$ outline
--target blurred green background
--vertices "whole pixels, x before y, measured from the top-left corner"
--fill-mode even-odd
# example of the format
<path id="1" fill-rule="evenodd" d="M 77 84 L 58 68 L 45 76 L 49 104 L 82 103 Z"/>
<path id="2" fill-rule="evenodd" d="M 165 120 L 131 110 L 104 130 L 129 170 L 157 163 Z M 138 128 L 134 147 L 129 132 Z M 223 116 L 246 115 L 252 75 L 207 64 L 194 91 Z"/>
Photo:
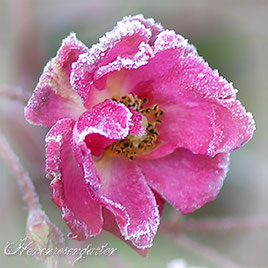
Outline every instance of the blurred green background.
<path id="1" fill-rule="evenodd" d="M 253 113 L 257 129 L 253 138 L 247 145 L 232 153 L 230 169 L 223 188 L 217 199 L 184 219 L 195 219 L 211 217 L 221 218 L 228 217 L 268 217 L 268 150 L 267 146 L 268 130 L 268 90 L 267 85 L 268 69 L 267 65 L 268 59 L 267 49 L 268 45 L 268 0 L 239 0 L 235 1 L 205 0 L 149 0 L 145 1 L 101 0 L 68 0 L 0 0 L 0 50 L 1 54 L 0 67 L 0 84 L 13 88 L 22 88 L 30 93 L 34 88 L 46 62 L 55 55 L 63 38 L 73 31 L 77 33 L 77 37 L 90 47 L 106 32 L 111 30 L 123 16 L 141 13 L 147 18 L 152 17 L 167 29 L 173 29 L 195 45 L 200 55 L 214 68 L 229 81 L 233 81 L 234 87 L 239 90 L 238 97 L 248 110 Z M 61 219 L 59 211 L 49 198 L 48 180 L 44 178 L 44 137 L 47 130 L 29 125 L 23 118 L 23 104 L 0 96 L 0 127 L 33 179 L 42 204 L 49 217 L 66 235 L 69 231 Z M 118 248 L 118 258 L 88 257 L 76 266 L 81 267 L 165 267 L 173 259 L 182 258 L 192 265 L 214 267 L 210 260 L 187 248 L 183 244 L 178 245 L 168 236 L 159 232 L 147 258 L 140 257 L 133 250 L 117 239 L 105 233 L 94 239 L 85 242 L 98 246 L 109 241 L 109 246 Z M 27 213 L 15 180 L 2 160 L 0 159 L 1 186 L 0 191 L 0 267 L 43 267 L 42 263 L 32 258 L 19 256 L 5 256 L 3 250 L 8 240 L 16 243 L 25 236 L 25 224 Z M 217 232 L 192 232 L 188 235 L 194 240 L 212 248 L 242 267 L 268 267 L 268 228 L 258 228 L 247 231 L 240 230 Z M 166 205 L 163 221 L 174 211 Z"/>

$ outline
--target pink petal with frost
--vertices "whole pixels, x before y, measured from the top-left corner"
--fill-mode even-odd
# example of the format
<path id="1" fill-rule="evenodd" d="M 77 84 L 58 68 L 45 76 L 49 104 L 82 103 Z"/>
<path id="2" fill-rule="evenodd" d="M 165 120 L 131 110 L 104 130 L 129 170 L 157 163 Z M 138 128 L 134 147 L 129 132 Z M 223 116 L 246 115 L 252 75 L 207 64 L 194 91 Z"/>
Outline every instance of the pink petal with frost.
<path id="1" fill-rule="evenodd" d="M 197 55 L 196 48 L 192 45 L 188 44 L 188 41 L 181 36 L 174 33 L 174 31 L 167 31 L 160 32 L 158 36 L 155 36 L 156 40 L 153 46 L 147 43 L 141 42 L 136 53 L 127 58 L 123 58 L 119 56 L 112 62 L 99 68 L 95 73 L 93 83 L 96 88 L 100 90 L 102 89 L 111 90 L 107 81 L 110 75 L 116 75 L 113 71 L 128 70 L 135 70 L 128 78 L 128 71 L 125 76 L 121 81 L 120 88 L 119 90 L 121 95 L 127 94 L 140 82 L 145 82 L 153 80 L 157 77 L 164 74 L 177 62 L 180 57 L 184 57 L 188 55 Z M 141 70 L 146 69 L 147 71 L 147 66 L 149 67 L 148 72 L 136 70 L 141 68 Z"/>
<path id="2" fill-rule="evenodd" d="M 199 92 L 199 84 L 197 80 L 199 79 L 198 69 L 190 67 L 190 63 L 187 64 L 182 64 L 175 66 L 168 73 L 153 84 L 152 100 L 157 101 L 164 113 L 162 120 L 163 123 L 159 125 L 160 140 L 166 143 L 176 144 L 179 147 L 183 147 L 188 149 L 195 153 L 207 154 L 213 156 L 221 152 L 229 152 L 241 146 L 251 138 L 255 127 L 251 114 L 246 112 L 239 101 L 232 96 L 221 98 L 215 94 L 213 96 L 209 95 L 202 95 L 203 85 Z M 218 88 L 220 92 L 222 87 L 226 86 L 214 72 L 213 74 L 212 70 L 205 75 L 208 82 L 207 87 Z M 196 61 L 193 57 L 190 61 Z M 181 61 L 188 61 L 188 58 Z M 189 81 L 186 80 L 188 75 Z"/>
<path id="3" fill-rule="evenodd" d="M 77 60 L 79 54 L 84 53 L 88 50 L 86 46 L 76 39 L 75 34 L 72 34 L 63 41 L 62 45 L 58 51 L 56 57 L 51 60 L 46 66 L 36 88 L 25 109 L 25 117 L 30 123 L 42 125 L 48 127 L 50 127 L 56 123 L 58 119 L 67 118 L 77 119 L 80 114 L 84 111 L 80 97 L 77 94 L 72 88 L 70 84 L 69 79 L 71 68 L 71 64 Z"/>
<path id="4" fill-rule="evenodd" d="M 150 160 L 161 158 L 165 156 L 170 154 L 176 150 L 177 146 L 173 144 L 168 144 L 160 143 L 158 144 L 150 150 L 143 154 L 137 156 L 139 159 Z"/>
<path id="5" fill-rule="evenodd" d="M 133 135 L 140 136 L 144 135 L 145 134 L 145 130 L 143 126 L 142 127 L 143 116 L 141 114 L 134 110 L 130 108 L 129 109 L 129 110 L 132 114 L 130 123 L 129 128 L 129 133 Z"/>
<path id="6" fill-rule="evenodd" d="M 121 234 L 114 216 L 108 209 L 104 208 L 103 209 L 103 214 L 104 222 L 103 229 L 111 233 L 116 236 L 124 242 L 129 246 L 135 250 L 136 252 L 142 256 L 146 257 L 148 253 L 148 248 L 141 248 L 141 249 L 134 246 L 133 245 L 130 241 L 125 240 L 125 239 Z"/>
<path id="7" fill-rule="evenodd" d="M 152 245 L 152 241 L 156 233 L 160 220 L 159 212 L 155 197 L 146 182 L 145 179 L 136 165 L 134 161 L 130 161 L 124 158 L 108 156 L 106 156 L 100 161 L 95 163 L 96 172 L 101 181 L 101 186 L 99 192 L 97 193 L 103 206 L 110 210 L 114 214 L 116 221 L 121 233 L 126 240 L 130 240 L 135 247 L 139 248 L 147 248 Z"/>
<path id="8" fill-rule="evenodd" d="M 159 223 L 159 214 L 154 195 L 146 183 L 135 163 L 124 158 L 111 156 L 105 153 L 100 160 L 93 162 L 91 152 L 98 153 L 99 148 L 104 149 L 107 145 L 115 140 L 122 139 L 130 133 L 130 125 L 136 122 L 131 120 L 133 115 L 126 106 L 111 100 L 108 100 L 95 106 L 80 117 L 75 126 L 73 134 L 73 150 L 76 158 L 84 173 L 84 177 L 85 181 L 88 185 L 88 192 L 115 215 L 116 221 L 121 233 L 126 239 L 131 241 L 133 245 L 139 248 L 145 248 L 150 247 Z M 95 147 L 94 139 L 98 134 L 98 148 Z M 88 142 L 93 137 L 93 141 Z M 143 208 L 141 211 L 141 204 Z"/>
<path id="9" fill-rule="evenodd" d="M 103 209 L 103 214 L 104 222 L 103 229 L 112 233 L 115 235 L 131 247 L 139 254 L 142 256 L 147 256 L 148 252 L 148 248 L 136 248 L 130 241 L 126 241 L 125 239 L 120 232 L 120 231 L 116 222 L 115 217 L 108 209 L 104 208 Z M 155 197 L 159 212 L 160 216 L 162 215 L 162 211 L 164 206 L 165 201 L 157 192 L 152 189 L 151 189 Z"/>
<path id="10" fill-rule="evenodd" d="M 155 198 L 153 194 L 140 171 L 136 166 L 134 161 L 130 161 L 126 159 L 105 154 L 102 159 L 93 163 L 89 150 L 86 146 L 78 145 L 74 142 L 74 151 L 78 162 L 83 169 L 84 173 L 85 181 L 88 185 L 88 191 L 102 206 L 110 210 L 114 215 L 121 234 L 126 240 L 130 240 L 135 247 L 140 248 L 147 248 L 151 246 L 159 224 L 159 213 Z"/>
<path id="11" fill-rule="evenodd" d="M 82 143 L 86 142 L 88 148 L 90 148 L 92 154 L 96 156 L 100 156 L 104 149 L 109 145 L 118 140 L 123 139 L 129 134 L 143 134 L 143 130 L 141 124 L 142 116 L 136 112 L 132 110 L 130 111 L 125 105 L 116 102 L 109 99 L 103 102 L 96 105 L 81 115 L 76 124 L 74 132 L 74 138 L 77 143 Z"/>
<path id="12" fill-rule="evenodd" d="M 159 125 L 160 136 L 159 141 L 166 146 L 172 149 L 166 151 L 167 154 L 178 147 L 184 147 L 196 153 L 205 154 L 213 156 L 221 152 L 228 152 L 233 150 L 247 142 L 252 136 L 255 127 L 251 114 L 246 112 L 238 100 L 235 99 L 236 90 L 224 79 L 218 75 L 217 71 L 213 71 L 203 59 L 197 55 L 195 48 L 188 44 L 187 40 L 171 31 L 163 31 L 158 35 L 153 48 L 153 56 L 147 59 L 148 63 L 135 70 L 113 72 L 112 66 L 109 67 L 111 72 L 105 76 L 106 81 L 114 80 L 122 95 L 133 93 L 137 94 L 140 98 L 146 97 L 149 101 L 149 105 L 157 103 L 164 112 L 162 119 L 163 123 Z M 108 81 L 102 85 L 106 88 L 107 95 L 111 96 Z M 166 155 L 163 149 L 159 156 Z M 154 154 L 158 157 L 157 150 Z M 117 75 L 121 79 L 116 79 Z"/>
<path id="13" fill-rule="evenodd" d="M 161 218 L 162 214 L 164 207 L 165 201 L 157 191 L 155 191 L 152 187 L 151 190 L 153 193 L 155 197 L 158 209 L 158 210 Z"/>
<path id="14" fill-rule="evenodd" d="M 206 203 L 215 199 L 222 186 L 227 173 L 229 161 L 229 153 L 222 153 L 217 155 L 213 158 L 206 156 L 193 153 L 185 149 L 178 149 L 172 154 L 160 159 L 148 161 L 137 161 L 137 163 L 150 186 L 158 192 L 167 201 L 173 206 L 184 214 L 190 213 L 204 205 Z"/>
<path id="15" fill-rule="evenodd" d="M 87 190 L 87 186 L 84 181 L 82 171 L 78 166 L 72 152 L 71 141 L 74 122 L 70 119 L 62 119 L 53 126 L 46 137 L 46 171 L 49 175 L 49 176 L 54 178 L 50 185 L 51 193 L 51 197 L 54 203 L 61 209 L 63 218 L 72 232 L 68 236 L 73 239 L 82 240 L 98 235 L 102 228 L 102 218 L 100 205 L 92 199 Z"/>
<path id="16" fill-rule="evenodd" d="M 99 86 L 105 84 L 105 80 L 101 83 L 96 83 L 97 88 L 91 86 L 94 80 L 98 79 L 107 73 L 112 71 L 119 70 L 124 66 L 128 66 L 130 68 L 137 68 L 142 65 L 147 63 L 147 58 L 152 56 L 152 50 L 149 44 L 162 29 L 160 25 L 154 23 L 153 19 L 145 20 L 142 15 L 133 17 L 125 17 L 122 21 L 118 22 L 117 26 L 100 39 L 98 44 L 92 46 L 88 53 L 80 55 L 78 61 L 73 64 L 73 68 L 71 76 L 71 83 L 78 93 L 83 99 L 87 106 L 94 105 L 94 92 Z"/>
<path id="17" fill-rule="evenodd" d="M 239 101 L 235 99 L 236 95 L 236 91 L 230 83 L 220 76 L 217 71 L 213 71 L 208 65 L 181 37 L 176 39 L 175 34 L 169 31 L 160 33 L 155 43 L 155 48 L 156 56 L 145 66 L 143 66 L 137 70 L 129 72 L 126 76 L 128 85 L 137 83 L 132 93 L 135 93 L 141 97 L 147 97 L 151 103 L 158 103 L 164 112 L 162 122 L 159 126 L 160 135 L 159 139 L 162 143 L 173 144 L 174 146 L 187 148 L 193 152 L 213 156 L 221 152 L 229 152 L 241 146 L 251 138 L 255 128 L 253 119 L 251 114 L 246 112 Z M 168 58 L 167 66 L 161 65 L 160 62 L 164 62 Z"/>
<path id="18" fill-rule="evenodd" d="M 152 32 L 149 42 L 151 45 L 153 44 L 157 35 L 164 30 L 161 24 L 155 22 L 154 19 L 151 18 L 147 19 L 146 20 L 142 14 L 137 14 L 139 15 L 131 16 L 127 16 L 122 19 L 122 22 L 128 21 L 132 22 L 133 21 L 138 21 L 145 26 L 146 29 L 150 30 L 151 34 Z"/>

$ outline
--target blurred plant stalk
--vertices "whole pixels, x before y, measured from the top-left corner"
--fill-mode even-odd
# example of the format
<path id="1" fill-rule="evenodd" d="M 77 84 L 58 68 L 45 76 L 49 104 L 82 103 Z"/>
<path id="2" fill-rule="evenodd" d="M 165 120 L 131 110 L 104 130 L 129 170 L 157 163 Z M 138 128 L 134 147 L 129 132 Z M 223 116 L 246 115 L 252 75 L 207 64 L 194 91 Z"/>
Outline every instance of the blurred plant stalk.
<path id="1" fill-rule="evenodd" d="M 27 172 L 25 171 L 16 155 L 10 147 L 3 134 L 0 131 L 0 154 L 10 169 L 17 180 L 24 200 L 27 206 L 28 214 L 26 228 L 26 236 L 28 243 L 31 243 L 29 247 L 34 250 L 46 248 L 61 248 L 64 244 L 63 235 L 59 229 L 51 222 L 45 213 L 42 209 L 40 204 L 39 199 L 35 191 L 34 186 Z M 47 263 L 47 267 L 58 267 L 58 256 L 44 256 L 36 254 L 35 257 Z"/>
<path id="2" fill-rule="evenodd" d="M 29 99 L 31 95 L 30 92 L 23 90 L 20 88 L 12 88 L 8 86 L 4 85 L 0 85 L 0 96 L 3 96 L 9 98 L 9 99 L 18 101 L 24 104 L 26 104 Z"/>
<path id="3" fill-rule="evenodd" d="M 243 231 L 264 229 L 268 229 L 268 218 L 258 218 L 254 217 L 242 218 L 229 218 L 213 219 L 215 218 L 208 219 L 184 220 L 182 215 L 178 214 L 178 212 L 174 210 L 165 221 L 161 224 L 160 229 L 162 232 L 172 237 L 172 238 L 177 246 L 181 246 L 185 248 L 208 261 L 212 264 L 222 268 L 241 268 L 243 267 L 224 256 L 216 250 L 205 245 L 205 243 L 200 243 L 192 239 L 185 234 L 188 232 L 212 232 L 235 231 Z"/>

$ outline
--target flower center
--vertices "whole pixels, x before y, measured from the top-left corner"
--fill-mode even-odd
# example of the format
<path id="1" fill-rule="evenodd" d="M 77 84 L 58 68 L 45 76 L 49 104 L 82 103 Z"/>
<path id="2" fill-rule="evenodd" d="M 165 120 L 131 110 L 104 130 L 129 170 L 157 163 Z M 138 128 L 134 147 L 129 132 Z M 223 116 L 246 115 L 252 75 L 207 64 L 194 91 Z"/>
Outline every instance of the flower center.
<path id="1" fill-rule="evenodd" d="M 133 160 L 136 155 L 147 153 L 145 152 L 155 147 L 157 139 L 159 135 L 156 125 L 161 123 L 160 116 L 163 115 L 163 111 L 159 109 L 159 105 L 155 104 L 146 108 L 147 98 L 139 99 L 135 94 L 130 94 L 122 97 L 113 97 L 112 100 L 125 105 L 129 108 L 134 110 L 140 113 L 143 117 L 141 124 L 145 130 L 145 134 L 141 136 L 129 134 L 125 139 L 117 141 L 112 144 L 106 148 L 106 151 L 115 155 L 119 156 L 123 156 L 129 159 L 129 160 Z"/>

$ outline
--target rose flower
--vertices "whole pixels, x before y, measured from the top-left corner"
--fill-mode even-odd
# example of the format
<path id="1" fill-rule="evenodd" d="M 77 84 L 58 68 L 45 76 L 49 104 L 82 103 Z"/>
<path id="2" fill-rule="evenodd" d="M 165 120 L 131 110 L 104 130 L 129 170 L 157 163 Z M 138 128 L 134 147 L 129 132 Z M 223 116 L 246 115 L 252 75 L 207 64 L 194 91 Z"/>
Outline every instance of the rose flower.
<path id="1" fill-rule="evenodd" d="M 64 40 L 56 56 L 48 62 L 37 86 L 25 109 L 25 117 L 31 123 L 51 128 L 46 137 L 46 167 L 47 177 L 51 179 L 51 198 L 60 209 L 64 220 L 71 230 L 69 237 L 79 240 L 97 236 L 102 229 L 110 231 L 144 254 L 150 246 L 159 226 L 162 209 L 165 201 L 184 214 L 190 213 L 216 198 L 227 172 L 229 161 L 229 153 L 245 144 L 252 136 L 255 127 L 252 115 L 246 111 L 236 97 L 237 90 L 206 63 L 198 54 L 194 46 L 188 44 L 187 40 L 173 31 L 165 30 L 151 19 L 146 20 L 140 15 L 132 17 L 125 17 L 112 31 L 105 34 L 98 43 L 89 49 L 72 34 Z"/>

